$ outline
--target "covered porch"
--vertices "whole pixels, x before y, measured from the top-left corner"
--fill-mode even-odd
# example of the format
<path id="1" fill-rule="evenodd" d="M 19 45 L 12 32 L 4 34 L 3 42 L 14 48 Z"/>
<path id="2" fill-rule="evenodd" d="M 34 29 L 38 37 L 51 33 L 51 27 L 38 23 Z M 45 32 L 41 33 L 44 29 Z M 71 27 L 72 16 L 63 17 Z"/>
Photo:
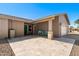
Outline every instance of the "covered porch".
<path id="1" fill-rule="evenodd" d="M 53 39 L 53 37 L 58 37 L 59 35 L 59 24 L 58 17 L 49 17 L 51 18 L 47 18 L 36 21 L 33 22 L 33 35 L 38 35 L 46 37 L 49 39 Z"/>

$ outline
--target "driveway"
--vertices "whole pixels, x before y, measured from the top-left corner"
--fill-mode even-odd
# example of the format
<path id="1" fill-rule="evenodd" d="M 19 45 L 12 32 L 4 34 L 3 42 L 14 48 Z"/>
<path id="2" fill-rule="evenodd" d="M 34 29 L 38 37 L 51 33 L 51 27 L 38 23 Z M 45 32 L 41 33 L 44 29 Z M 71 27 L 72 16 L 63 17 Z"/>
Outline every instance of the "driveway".
<path id="1" fill-rule="evenodd" d="M 74 32 L 68 34 L 70 35 L 65 36 L 65 38 L 74 39 L 75 41 L 75 42 L 71 51 L 70 56 L 79 56 L 79 32 L 74 31 Z"/>
<path id="2" fill-rule="evenodd" d="M 76 40 L 65 38 L 56 38 L 52 40 L 47 39 L 47 38 L 36 36 L 28 36 L 24 37 L 14 38 L 8 40 L 10 45 L 14 52 L 16 56 L 69 56 L 72 48 L 75 41 Z"/>

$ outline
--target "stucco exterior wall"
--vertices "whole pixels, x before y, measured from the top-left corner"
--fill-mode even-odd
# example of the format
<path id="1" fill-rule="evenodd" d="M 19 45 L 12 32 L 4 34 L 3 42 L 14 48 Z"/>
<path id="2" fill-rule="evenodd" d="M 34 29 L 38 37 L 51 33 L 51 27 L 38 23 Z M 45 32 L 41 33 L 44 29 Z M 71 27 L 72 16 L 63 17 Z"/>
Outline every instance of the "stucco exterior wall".
<path id="1" fill-rule="evenodd" d="M 40 22 L 42 23 L 37 23 L 36 25 L 36 29 L 39 30 L 43 30 L 48 31 L 48 22 Z"/>
<path id="2" fill-rule="evenodd" d="M 18 21 L 13 21 L 9 20 L 9 29 L 14 29 L 15 31 L 15 36 L 23 36 L 24 34 L 24 22 Z"/>
<path id="3" fill-rule="evenodd" d="M 8 20 L 6 19 L 1 19 L 0 17 L 0 39 L 8 38 Z"/>
<path id="4" fill-rule="evenodd" d="M 59 37 L 60 36 L 59 31 L 60 31 L 59 28 L 59 20 L 57 16 L 55 19 L 56 20 L 52 20 L 53 22 L 53 26 L 52 24 L 53 28 L 52 26 L 53 30 L 53 33 L 54 37 Z"/>
<path id="5" fill-rule="evenodd" d="M 69 34 L 68 33 L 68 24 L 66 20 L 65 16 L 61 15 L 59 17 L 59 23 L 61 24 L 60 29 L 60 34 L 61 36 Z"/>

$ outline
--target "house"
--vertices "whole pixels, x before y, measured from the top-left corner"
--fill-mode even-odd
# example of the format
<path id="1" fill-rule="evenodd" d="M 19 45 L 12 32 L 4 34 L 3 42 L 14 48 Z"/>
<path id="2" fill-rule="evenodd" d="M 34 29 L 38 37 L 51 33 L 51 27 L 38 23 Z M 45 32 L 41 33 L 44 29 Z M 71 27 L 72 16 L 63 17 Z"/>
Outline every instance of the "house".
<path id="1" fill-rule="evenodd" d="M 67 35 L 68 33 L 68 28 L 70 24 L 67 14 L 61 14 L 57 15 L 49 16 L 35 20 L 32 20 L 18 17 L 14 16 L 7 15 L 1 14 L 0 15 L 0 39 L 5 38 L 14 37 L 28 35 L 40 35 L 38 34 L 43 35 L 48 37 L 48 39 L 52 39 L 54 37 L 60 37 L 64 35 Z"/>
<path id="2" fill-rule="evenodd" d="M 12 16 L 1 14 L 0 15 L 0 39 L 5 38 L 11 37 L 9 36 L 11 35 L 10 32 L 15 31 L 15 33 L 12 33 L 13 35 L 18 36 L 24 36 L 24 27 L 25 23 L 28 23 L 28 25 L 31 21 L 28 19 L 26 19 L 18 17 Z"/>
<path id="3" fill-rule="evenodd" d="M 74 32 L 75 31 L 79 32 L 79 28 L 71 27 L 69 27 L 70 32 Z"/>

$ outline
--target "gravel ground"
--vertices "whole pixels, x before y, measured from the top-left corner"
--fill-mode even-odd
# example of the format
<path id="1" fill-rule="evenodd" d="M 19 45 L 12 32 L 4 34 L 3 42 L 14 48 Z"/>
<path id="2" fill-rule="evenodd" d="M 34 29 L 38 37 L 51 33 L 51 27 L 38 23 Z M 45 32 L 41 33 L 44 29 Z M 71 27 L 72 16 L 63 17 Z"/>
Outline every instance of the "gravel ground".
<path id="1" fill-rule="evenodd" d="M 8 39 L 0 39 L 0 56 L 14 56 L 15 55 L 10 46 L 7 40 Z"/>
<path id="2" fill-rule="evenodd" d="M 79 56 L 79 40 L 76 40 L 73 47 L 71 52 L 70 55 L 71 56 Z"/>

